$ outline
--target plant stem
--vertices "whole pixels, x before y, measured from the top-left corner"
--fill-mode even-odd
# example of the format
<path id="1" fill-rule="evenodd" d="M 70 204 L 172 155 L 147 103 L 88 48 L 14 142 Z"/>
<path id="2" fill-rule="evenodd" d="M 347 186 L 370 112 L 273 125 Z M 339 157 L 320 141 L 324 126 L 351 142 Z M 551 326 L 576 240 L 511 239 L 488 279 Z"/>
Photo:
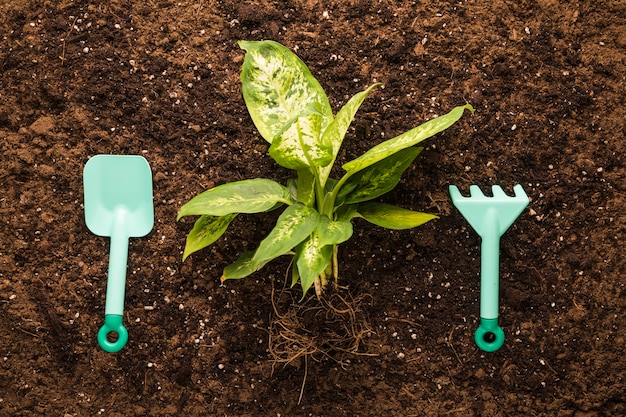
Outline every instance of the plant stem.
<path id="1" fill-rule="evenodd" d="M 325 214 L 325 195 L 321 181 L 319 177 L 319 171 L 317 167 L 313 167 L 315 180 L 314 190 L 316 198 L 318 212 L 321 214 Z"/>
<path id="2" fill-rule="evenodd" d="M 332 264 L 333 271 L 333 275 L 335 282 L 336 283 L 337 283 L 339 274 L 338 273 L 338 245 L 334 245 L 333 248 L 333 254 L 331 262 Z"/>
<path id="3" fill-rule="evenodd" d="M 324 208 L 332 214 L 334 213 L 335 203 L 339 191 L 346 181 L 351 177 L 353 173 L 347 172 L 338 182 L 333 189 L 332 192 L 327 195 L 325 203 L 326 203 Z M 333 220 L 334 220 L 334 216 L 328 216 Z"/>

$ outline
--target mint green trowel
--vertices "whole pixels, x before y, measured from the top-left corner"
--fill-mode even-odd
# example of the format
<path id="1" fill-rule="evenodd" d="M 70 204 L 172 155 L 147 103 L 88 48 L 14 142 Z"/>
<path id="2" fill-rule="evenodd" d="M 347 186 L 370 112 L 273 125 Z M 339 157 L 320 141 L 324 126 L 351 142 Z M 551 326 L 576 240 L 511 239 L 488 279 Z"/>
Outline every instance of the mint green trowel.
<path id="1" fill-rule="evenodd" d="M 482 351 L 492 352 L 498 350 L 504 344 L 504 332 L 498 324 L 499 270 L 499 254 L 500 238 L 517 218 L 528 204 L 529 200 L 521 185 L 514 186 L 514 196 L 510 197 L 504 193 L 500 186 L 492 186 L 492 197 L 485 196 L 477 185 L 470 186 L 470 197 L 463 197 L 455 185 L 450 185 L 449 190 L 453 203 L 482 239 L 481 246 L 480 318 L 480 325 L 475 334 L 475 342 Z"/>
<path id="2" fill-rule="evenodd" d="M 152 178 L 150 166 L 144 157 L 133 155 L 96 155 L 86 163 L 83 174 L 84 184 L 84 203 L 86 224 L 90 231 L 97 236 L 110 236 L 110 249 L 105 310 L 105 321 L 98 333 L 98 341 L 102 349 L 108 352 L 117 352 L 124 347 L 128 339 L 128 332 L 122 323 L 123 315 L 129 237 L 144 237 L 151 231 L 154 221 Z"/>

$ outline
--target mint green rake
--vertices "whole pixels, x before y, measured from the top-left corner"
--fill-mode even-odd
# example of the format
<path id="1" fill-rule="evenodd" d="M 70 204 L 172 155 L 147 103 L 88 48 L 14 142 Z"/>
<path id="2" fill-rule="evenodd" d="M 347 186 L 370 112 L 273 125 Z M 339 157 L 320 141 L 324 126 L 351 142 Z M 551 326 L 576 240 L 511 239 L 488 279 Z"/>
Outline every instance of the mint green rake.
<path id="1" fill-rule="evenodd" d="M 480 320 L 480 325 L 475 334 L 475 342 L 480 349 L 489 352 L 493 352 L 501 348 L 505 339 L 503 329 L 498 325 L 499 303 L 499 254 L 500 238 L 528 205 L 529 199 L 520 184 L 514 186 L 514 197 L 507 196 L 499 185 L 492 186 L 492 197 L 485 196 L 477 185 L 470 185 L 470 197 L 463 197 L 455 185 L 450 185 L 449 190 L 453 203 L 482 239 L 481 246 Z"/>
<path id="2" fill-rule="evenodd" d="M 146 236 L 151 230 L 154 222 L 152 179 L 150 166 L 144 157 L 133 155 L 128 156 L 118 155 L 96 155 L 87 162 L 83 171 L 85 220 L 90 231 L 99 236 L 110 236 L 110 248 L 105 311 L 105 321 L 98 333 L 98 341 L 102 349 L 108 352 L 117 352 L 124 347 L 128 339 L 128 332 L 122 323 L 123 315 L 129 238 Z M 108 339 L 116 334 L 118 338 L 113 341 Z"/>

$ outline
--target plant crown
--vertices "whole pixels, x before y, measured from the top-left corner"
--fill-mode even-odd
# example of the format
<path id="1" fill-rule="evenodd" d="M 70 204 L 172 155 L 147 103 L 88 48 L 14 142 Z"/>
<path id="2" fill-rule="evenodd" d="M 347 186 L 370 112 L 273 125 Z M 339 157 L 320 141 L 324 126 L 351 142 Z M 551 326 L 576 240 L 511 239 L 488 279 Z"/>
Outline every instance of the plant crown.
<path id="1" fill-rule="evenodd" d="M 465 109 L 474 112 L 470 104 L 455 108 L 447 114 L 433 119 L 398 136 L 376 145 L 359 157 L 343 164 L 344 175 L 338 180 L 331 178 L 330 174 L 349 126 L 362 102 L 373 89 L 381 84 L 377 83 L 356 94 L 333 116 L 329 101 L 323 89 L 307 67 L 293 52 L 275 41 L 240 41 L 239 45 L 246 53 L 241 73 L 242 93 L 251 118 L 261 135 L 269 144 L 269 155 L 281 166 L 294 170 L 297 176 L 283 185 L 270 179 L 250 179 L 220 185 L 198 195 L 182 206 L 177 217 L 200 215 L 187 238 L 183 258 L 215 242 L 238 214 L 263 212 L 286 206 L 273 228 L 256 250 L 244 253 L 223 271 L 222 280 L 246 277 L 281 255 L 293 255 L 292 272 L 292 286 L 300 282 L 304 296 L 313 284 L 319 296 L 331 276 L 337 280 L 337 245 L 349 239 L 353 232 L 352 218 L 358 217 L 379 226 L 391 229 L 407 229 L 421 225 L 437 216 L 371 201 L 393 189 L 398 184 L 401 175 L 423 149 L 414 145 L 452 126 L 463 114 Z"/>

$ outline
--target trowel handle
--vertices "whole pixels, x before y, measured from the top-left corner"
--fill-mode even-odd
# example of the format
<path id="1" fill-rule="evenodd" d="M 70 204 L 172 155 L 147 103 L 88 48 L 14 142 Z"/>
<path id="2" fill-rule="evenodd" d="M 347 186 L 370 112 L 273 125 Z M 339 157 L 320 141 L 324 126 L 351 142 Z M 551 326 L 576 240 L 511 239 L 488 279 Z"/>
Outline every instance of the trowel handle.
<path id="1" fill-rule="evenodd" d="M 475 341 L 479 348 L 488 352 L 493 352 L 501 348 L 504 342 L 504 332 L 498 324 L 499 306 L 499 260 L 500 238 L 494 219 L 493 221 L 494 225 L 488 233 L 483 233 L 481 245 L 481 273 L 480 296 L 480 325 L 475 334 Z"/>
<path id="2" fill-rule="evenodd" d="M 128 249 L 128 237 L 122 232 L 123 227 L 117 227 L 111 235 L 110 244 L 110 253 L 106 293 L 105 316 L 105 322 L 98 333 L 98 341 L 102 349 L 108 352 L 116 352 L 122 349 L 128 341 L 128 333 L 122 322 L 124 306 Z M 114 343 L 109 340 L 110 333 L 116 333 L 118 337 Z"/>

